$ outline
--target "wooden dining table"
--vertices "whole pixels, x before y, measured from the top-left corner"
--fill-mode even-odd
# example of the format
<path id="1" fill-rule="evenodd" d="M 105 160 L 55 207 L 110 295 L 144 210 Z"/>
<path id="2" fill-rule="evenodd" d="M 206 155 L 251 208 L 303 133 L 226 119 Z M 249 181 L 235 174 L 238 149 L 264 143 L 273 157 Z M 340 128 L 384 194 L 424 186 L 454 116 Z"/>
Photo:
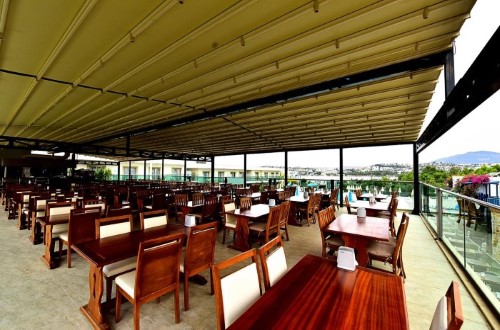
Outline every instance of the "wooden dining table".
<path id="1" fill-rule="evenodd" d="M 309 199 L 309 196 L 304 198 L 302 194 L 298 196 L 291 196 L 290 198 L 286 198 L 286 200 L 291 202 L 290 205 L 290 210 L 288 220 L 288 224 L 296 226 L 302 226 L 297 214 L 298 212 L 298 205 L 308 203 Z"/>
<path id="2" fill-rule="evenodd" d="M 385 218 L 380 218 L 367 216 L 363 219 L 358 219 L 357 215 L 351 214 L 342 214 L 329 224 L 325 230 L 328 233 L 337 233 L 341 235 L 343 240 L 344 240 L 345 246 L 354 248 L 356 252 L 356 258 L 360 266 L 366 266 L 368 262 L 367 244 L 372 240 L 389 241 L 389 220 Z"/>
<path id="3" fill-rule="evenodd" d="M 371 203 L 368 201 L 361 200 L 357 200 L 357 201 L 350 203 L 350 206 L 354 208 L 359 208 L 361 207 L 366 209 L 366 215 L 369 216 L 376 216 L 379 211 L 387 211 L 389 207 L 389 203 L 387 202 L 381 202 Z"/>
<path id="4" fill-rule="evenodd" d="M 235 215 L 237 219 L 235 231 L 235 239 L 232 245 L 228 246 L 240 251 L 245 251 L 251 248 L 248 243 L 249 229 L 249 221 L 252 220 L 254 221 L 269 214 L 269 208 L 270 208 L 268 204 L 256 204 L 251 206 L 251 208 L 243 210 L 244 209 L 237 209 L 232 211 L 226 212 Z"/>
<path id="5" fill-rule="evenodd" d="M 229 329 L 378 329 L 391 330 L 408 329 L 409 325 L 403 279 L 399 276 L 370 269 L 359 267 L 352 272 L 337 268 L 336 262 L 329 259 L 311 255 L 306 255 L 232 324 Z"/>
<path id="6" fill-rule="evenodd" d="M 137 255 L 140 242 L 180 232 L 186 234 L 188 229 L 182 224 L 169 224 L 169 225 L 154 227 L 143 230 L 139 230 L 128 233 L 112 236 L 105 238 L 72 245 L 72 249 L 89 262 L 90 267 L 89 274 L 89 289 L 90 297 L 87 305 L 81 307 L 80 310 L 84 316 L 88 319 L 93 328 L 104 329 L 110 326 L 104 321 L 103 314 L 103 307 L 101 304 L 101 300 L 103 292 L 103 266 L 132 257 Z"/>

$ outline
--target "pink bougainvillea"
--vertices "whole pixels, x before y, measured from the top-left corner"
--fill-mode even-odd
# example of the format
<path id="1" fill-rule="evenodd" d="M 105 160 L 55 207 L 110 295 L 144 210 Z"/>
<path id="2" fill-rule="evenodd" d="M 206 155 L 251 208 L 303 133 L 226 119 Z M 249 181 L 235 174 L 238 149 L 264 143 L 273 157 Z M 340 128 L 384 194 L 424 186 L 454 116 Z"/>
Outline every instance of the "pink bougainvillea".
<path id="1" fill-rule="evenodd" d="M 465 184 L 468 183 L 477 184 L 488 183 L 490 180 L 489 176 L 486 174 L 480 175 L 472 174 L 468 174 L 470 175 L 466 175 L 461 179 L 461 183 Z"/>

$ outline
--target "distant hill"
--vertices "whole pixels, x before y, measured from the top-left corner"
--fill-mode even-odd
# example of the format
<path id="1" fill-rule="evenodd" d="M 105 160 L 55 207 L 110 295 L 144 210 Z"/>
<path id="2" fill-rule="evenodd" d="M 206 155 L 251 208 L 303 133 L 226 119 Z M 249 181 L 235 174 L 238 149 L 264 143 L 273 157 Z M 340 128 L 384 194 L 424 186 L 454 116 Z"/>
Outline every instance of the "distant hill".
<path id="1" fill-rule="evenodd" d="M 496 164 L 500 163 L 500 153 L 487 151 L 479 151 L 475 152 L 470 152 L 439 159 L 433 162 L 440 163 L 445 163 L 458 164 L 456 165 L 463 164 Z"/>

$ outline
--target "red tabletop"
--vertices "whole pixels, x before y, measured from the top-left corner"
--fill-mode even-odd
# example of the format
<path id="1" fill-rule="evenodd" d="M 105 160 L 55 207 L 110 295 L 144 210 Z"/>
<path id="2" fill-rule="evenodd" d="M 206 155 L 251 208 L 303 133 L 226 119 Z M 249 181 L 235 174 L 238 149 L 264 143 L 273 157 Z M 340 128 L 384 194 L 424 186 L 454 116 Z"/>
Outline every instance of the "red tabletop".
<path id="1" fill-rule="evenodd" d="M 362 221 L 358 221 L 357 215 L 353 214 L 342 214 L 334 220 L 326 229 L 327 232 L 333 232 L 355 236 L 363 236 L 371 239 L 387 241 L 389 240 L 389 234 L 388 230 L 389 226 L 389 220 L 385 218 L 369 217 L 368 216 Z"/>
<path id="2" fill-rule="evenodd" d="M 403 281 L 401 277 L 377 271 L 359 267 L 353 272 L 338 269 L 334 261 L 316 256 L 306 255 L 292 268 L 268 291 L 228 328 L 233 329 L 408 329 L 409 325 Z"/>

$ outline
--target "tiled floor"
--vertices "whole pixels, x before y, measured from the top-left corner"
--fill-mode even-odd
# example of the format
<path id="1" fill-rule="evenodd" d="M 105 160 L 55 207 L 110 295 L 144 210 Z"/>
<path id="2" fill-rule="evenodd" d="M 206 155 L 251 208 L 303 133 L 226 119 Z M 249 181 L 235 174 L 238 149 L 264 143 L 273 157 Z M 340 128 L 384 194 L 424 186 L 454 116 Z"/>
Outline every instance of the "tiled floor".
<path id="1" fill-rule="evenodd" d="M 0 272 L 0 329 L 85 329 L 90 327 L 86 320 L 79 311 L 79 307 L 85 304 L 88 296 L 88 265 L 81 257 L 74 255 L 71 269 L 66 268 L 65 262 L 57 269 L 49 270 L 40 259 L 43 252 L 43 245 L 31 245 L 26 230 L 18 231 L 14 221 L 6 219 L 6 213 L 1 210 L 0 215 L 0 240 L 4 243 L 0 246 L 2 265 Z M 404 247 L 404 257 L 407 276 L 405 284 L 409 319 L 411 329 L 428 329 L 437 302 L 444 293 L 452 280 L 458 278 L 418 216 L 411 216 L 409 227 Z M 169 294 L 162 298 L 160 304 L 148 303 L 141 308 L 141 329 L 164 329 L 168 328 L 191 329 L 215 329 L 215 314 L 214 297 L 209 294 L 209 285 L 190 284 L 190 300 L 191 308 L 187 313 L 181 309 L 181 323 L 175 325 L 173 311 L 173 296 Z M 307 253 L 319 255 L 321 247 L 320 237 L 317 223 L 307 227 L 290 227 L 290 241 L 284 243 L 289 268 Z M 478 309 L 462 284 L 461 292 L 465 321 L 462 329 L 489 329 Z M 122 306 L 122 321 L 115 325 L 113 313 L 105 315 L 112 328 L 121 329 L 133 329 L 132 318 L 133 314 L 130 303 Z M 222 230 L 217 238 L 216 259 L 220 261 L 238 253 L 222 244 Z"/>

